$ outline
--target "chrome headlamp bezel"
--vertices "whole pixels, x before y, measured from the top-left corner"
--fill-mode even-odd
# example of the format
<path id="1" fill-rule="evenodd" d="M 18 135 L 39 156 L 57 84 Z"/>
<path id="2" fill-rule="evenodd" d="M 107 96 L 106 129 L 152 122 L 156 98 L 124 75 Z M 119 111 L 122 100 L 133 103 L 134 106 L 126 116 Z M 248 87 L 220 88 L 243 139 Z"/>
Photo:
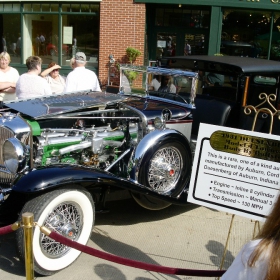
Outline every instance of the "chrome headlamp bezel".
<path id="1" fill-rule="evenodd" d="M 154 125 L 155 129 L 160 129 L 165 128 L 166 122 L 170 120 L 172 116 L 172 112 L 168 109 L 166 108 L 162 110 L 161 115 L 160 117 L 156 117 L 154 120 Z"/>
<path id="2" fill-rule="evenodd" d="M 2 149 L 3 158 L 5 167 L 7 168 L 7 170 L 13 174 L 20 172 L 25 168 L 30 155 L 30 152 L 29 147 L 20 142 L 17 138 L 8 138 L 4 143 Z"/>
<path id="3" fill-rule="evenodd" d="M 154 120 L 154 125 L 155 129 L 162 129 L 160 128 L 164 127 L 164 121 L 162 117 L 156 117 Z"/>

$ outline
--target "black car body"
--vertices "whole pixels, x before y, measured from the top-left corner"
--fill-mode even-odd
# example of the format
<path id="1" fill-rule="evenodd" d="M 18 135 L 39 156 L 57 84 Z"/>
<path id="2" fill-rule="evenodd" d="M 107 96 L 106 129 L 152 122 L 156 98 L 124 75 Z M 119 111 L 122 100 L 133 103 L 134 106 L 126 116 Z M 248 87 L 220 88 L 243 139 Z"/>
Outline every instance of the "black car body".
<path id="1" fill-rule="evenodd" d="M 14 222 L 26 212 L 34 213 L 34 221 L 85 245 L 91 233 L 95 217 L 95 210 L 103 211 L 108 193 L 116 192 L 120 190 L 128 190 L 137 203 L 146 208 L 153 210 L 163 209 L 173 203 L 187 204 L 187 188 L 191 172 L 192 156 L 189 142 L 192 122 L 192 104 L 143 95 L 123 94 L 84 91 L 3 103 L 0 120 L 0 221 L 2 225 Z M 33 249 L 35 261 L 35 271 L 43 275 L 49 275 L 71 264 L 78 257 L 79 252 L 52 241 L 36 227 L 33 238 Z M 17 232 L 17 241 L 20 256 L 24 258 L 23 232 L 20 228 Z M 192 72 L 190 76 L 197 77 Z"/>

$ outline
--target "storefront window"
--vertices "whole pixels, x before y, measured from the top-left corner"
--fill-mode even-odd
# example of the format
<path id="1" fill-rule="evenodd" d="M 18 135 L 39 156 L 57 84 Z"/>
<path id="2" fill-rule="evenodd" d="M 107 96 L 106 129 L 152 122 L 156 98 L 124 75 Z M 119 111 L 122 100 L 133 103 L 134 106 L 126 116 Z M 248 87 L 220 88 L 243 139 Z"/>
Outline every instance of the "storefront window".
<path id="1" fill-rule="evenodd" d="M 0 31 L 2 38 L 2 50 L 8 51 L 12 58 L 12 63 L 16 63 L 25 64 L 25 60 L 32 55 L 37 55 L 42 58 L 43 64 L 47 65 L 51 62 L 70 67 L 69 62 L 71 58 L 78 51 L 84 51 L 87 57 L 89 67 L 98 67 L 99 39 L 99 3 L 89 4 L 81 3 L 77 1 L 76 3 L 64 4 L 39 2 L 19 4 L 18 3 L 4 4 L 0 4 Z"/>
<path id="2" fill-rule="evenodd" d="M 69 65 L 69 60 L 76 52 L 80 51 L 85 53 L 87 58 L 87 66 L 98 67 L 99 40 L 99 18 L 95 15 L 74 15 L 68 14 L 62 16 L 62 33 L 63 31 L 62 44 L 64 50 L 65 48 L 66 54 L 62 60 L 62 65 Z"/>
<path id="3" fill-rule="evenodd" d="M 205 41 L 205 34 L 198 34 L 186 33 L 185 36 L 184 55 L 201 55 L 206 54 Z"/>
<path id="4" fill-rule="evenodd" d="M 275 60 L 280 60 L 280 13 L 275 13 L 274 16 L 274 21 L 272 35 L 271 46 L 270 55 L 270 59 Z"/>
<path id="5" fill-rule="evenodd" d="M 176 33 L 172 33 L 162 32 L 157 34 L 157 52 L 156 54 L 158 59 L 165 56 L 175 56 L 176 54 Z"/>
<path id="6" fill-rule="evenodd" d="M 174 9 L 166 8 L 158 8 L 156 9 L 156 13 L 155 24 L 158 26 L 172 26 L 190 28 L 209 28 L 209 21 L 210 23 L 209 16 L 210 15 L 209 11 L 203 10 L 191 9 L 183 7 L 180 7 L 176 8 L 172 8 Z"/>
<path id="7" fill-rule="evenodd" d="M 225 10 L 224 12 L 223 25 L 221 39 L 221 44 L 220 53 L 226 55 L 251 57 L 268 58 L 269 39 L 270 33 L 270 27 L 271 13 L 267 12 L 263 12 L 246 10 Z"/>
<path id="8" fill-rule="evenodd" d="M 12 62 L 15 63 L 19 63 L 21 62 L 20 58 L 21 54 L 21 36 L 20 31 L 21 33 L 20 24 L 20 14 L 11 14 L 7 15 L 3 14 L 0 18 L 2 20 L 3 30 L 2 39 L 3 49 L 0 51 L 6 51 L 10 54 Z"/>
<path id="9" fill-rule="evenodd" d="M 58 15 L 48 14 L 25 14 L 24 17 L 24 25 L 23 34 L 24 38 L 23 47 L 23 53 L 24 59 L 32 55 L 37 55 L 41 57 L 43 61 L 43 64 L 48 64 L 52 62 L 58 63 L 59 52 L 58 21 Z"/>

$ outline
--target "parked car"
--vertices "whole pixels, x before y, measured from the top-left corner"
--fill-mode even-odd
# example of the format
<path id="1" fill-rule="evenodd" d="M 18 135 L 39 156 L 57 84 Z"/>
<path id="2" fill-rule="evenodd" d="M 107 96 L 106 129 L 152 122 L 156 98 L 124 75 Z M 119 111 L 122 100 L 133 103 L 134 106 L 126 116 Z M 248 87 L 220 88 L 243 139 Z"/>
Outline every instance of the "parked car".
<path id="1" fill-rule="evenodd" d="M 280 62 L 256 58 L 225 56 L 184 56 L 180 57 L 172 57 L 172 64 L 169 63 L 170 58 L 165 58 L 157 63 L 163 67 L 185 69 L 199 73 L 199 81 L 195 101 L 196 108 L 195 113 L 197 117 L 193 116 L 193 121 L 192 134 L 201 121 L 208 123 L 210 117 L 216 118 L 215 109 L 217 102 L 221 102 L 230 106 L 229 114 L 225 122 L 225 126 L 249 130 L 253 130 L 265 133 L 269 133 L 271 121 L 273 118 L 272 134 L 280 135 L 280 129 L 277 109 L 280 110 L 280 95 L 279 91 L 280 83 Z M 207 76 L 216 75 L 223 76 L 223 82 L 211 84 L 207 83 Z M 261 112 L 260 108 L 268 108 L 272 112 Z M 257 115 L 254 128 L 253 127 L 256 111 L 260 111 Z M 256 110 L 251 108 L 256 106 Z"/>
<path id="2" fill-rule="evenodd" d="M 65 236 L 85 245 L 91 233 L 95 218 L 95 211 L 104 209 L 108 193 L 116 193 L 120 190 L 128 190 L 139 205 L 151 210 L 160 210 L 172 204 L 179 204 L 183 205 L 187 203 L 188 186 L 192 165 L 192 157 L 200 122 L 251 130 L 254 123 L 254 111 L 251 106 L 251 112 L 244 114 L 244 109 L 248 104 L 258 108 L 272 106 L 275 122 L 279 105 L 280 62 L 249 58 L 214 56 L 186 56 L 161 59 L 161 67 L 148 67 L 121 65 L 119 93 L 99 92 L 76 92 L 4 103 L 1 110 L 0 129 L 0 224 L 9 224 L 20 218 L 24 212 L 32 212 L 36 222 L 60 233 Z M 50 275 L 68 266 L 79 256 L 79 252 L 51 240 L 36 227 L 33 236 L 34 268 L 37 273 L 44 275 Z M 175 93 L 148 90 L 153 75 L 170 76 L 170 80 L 176 87 Z M 269 112 L 265 111 L 259 115 L 254 129 L 265 133 L 269 132 L 270 124 Z M 127 79 L 128 71 L 136 71 L 138 81 L 144 81 L 144 88 L 138 88 Z M 17 245 L 20 256 L 24 257 L 23 232 L 21 228 L 17 233 Z M 272 133 L 279 134 L 279 125 L 275 125 Z"/>
<path id="3" fill-rule="evenodd" d="M 91 234 L 95 218 L 95 211 L 103 210 L 108 193 L 127 189 L 138 204 L 152 210 L 160 210 L 172 204 L 187 204 L 187 188 L 191 173 L 192 157 L 189 141 L 192 121 L 191 112 L 192 105 L 150 96 L 84 91 L 10 102 L 6 102 L 1 110 L 0 125 L 0 220 L 2 225 L 12 223 L 21 218 L 23 213 L 32 211 L 36 222 L 82 244 L 86 244 Z M 38 274 L 49 275 L 70 265 L 79 255 L 78 251 L 56 243 L 45 235 L 36 226 L 33 237 L 33 250 L 35 261 L 34 269 Z M 17 245 L 20 256 L 24 257 L 24 241 L 22 228 L 17 233 Z M 196 79 L 197 73 L 187 72 L 185 73 Z"/>

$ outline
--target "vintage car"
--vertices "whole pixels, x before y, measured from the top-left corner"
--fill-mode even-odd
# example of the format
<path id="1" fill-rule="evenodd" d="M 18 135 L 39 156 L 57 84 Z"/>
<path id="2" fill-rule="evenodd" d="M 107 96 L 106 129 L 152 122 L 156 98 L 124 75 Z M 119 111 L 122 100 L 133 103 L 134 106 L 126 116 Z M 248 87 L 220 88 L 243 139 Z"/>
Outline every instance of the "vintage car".
<path id="1" fill-rule="evenodd" d="M 86 244 L 90 236 L 95 218 L 95 212 L 104 210 L 106 200 L 111 193 L 117 195 L 120 190 L 127 190 L 138 204 L 150 210 L 160 210 L 172 204 L 186 205 L 192 165 L 192 158 L 200 122 L 266 132 L 270 132 L 271 118 L 276 120 L 279 100 L 280 63 L 260 59 L 219 56 L 186 56 L 166 58 L 157 63 L 163 67 L 147 67 L 120 65 L 120 86 L 117 93 L 103 92 L 76 92 L 4 103 L 2 107 L 0 121 L 0 223 L 4 225 L 20 220 L 23 213 L 32 211 L 36 222 L 82 244 Z M 35 227 L 33 236 L 34 268 L 37 273 L 44 275 L 50 275 L 68 266 L 79 256 L 79 252 L 68 247 L 58 244 L 39 231 L 39 227 Z M 174 93 L 155 90 L 149 86 L 154 75 L 168 76 L 176 89 Z M 16 231 L 19 255 L 24 258 L 23 229 Z M 142 80 L 144 86 L 140 87 L 128 80 L 130 71 L 137 72 L 138 82 Z M 267 111 L 263 112 L 255 119 L 256 111 L 262 107 L 271 107 L 271 114 Z M 272 133 L 279 134 L 280 125 L 273 125 Z"/>
<path id="2" fill-rule="evenodd" d="M 186 56 L 165 58 L 157 63 L 163 67 L 193 71 L 199 73 L 199 80 L 194 103 L 196 109 L 193 113 L 193 118 L 192 133 L 196 135 L 200 122 L 217 124 L 215 118 L 220 118 L 217 112 L 217 102 L 221 102 L 230 106 L 229 113 L 224 122 L 225 126 L 273 134 L 280 135 L 279 117 L 280 101 L 280 95 L 279 91 L 280 85 L 280 62 L 267 60 L 256 58 L 225 56 L 202 56 Z M 179 90 L 177 95 L 182 95 Z"/>
<path id="3" fill-rule="evenodd" d="M 0 120 L 0 220 L 2 225 L 20 220 L 23 213 L 30 212 L 34 214 L 34 221 L 82 244 L 86 244 L 92 231 L 96 211 L 104 210 L 107 194 L 127 189 L 138 204 L 152 210 L 162 209 L 172 204 L 186 204 L 188 183 L 190 178 L 192 162 L 192 155 L 189 141 L 191 133 L 192 118 L 191 111 L 194 105 L 147 95 L 119 94 L 84 91 L 3 103 Z M 35 226 L 33 238 L 33 248 L 36 272 L 43 275 L 49 275 L 70 265 L 79 255 L 79 251 L 58 244 L 40 232 L 39 228 Z M 24 257 L 24 248 L 23 229 L 17 232 L 17 245 L 20 256 Z M 185 74 L 193 81 L 197 80 L 197 73 L 163 69 L 164 72 Z M 147 71 L 147 67 L 137 69 L 141 75 Z"/>

